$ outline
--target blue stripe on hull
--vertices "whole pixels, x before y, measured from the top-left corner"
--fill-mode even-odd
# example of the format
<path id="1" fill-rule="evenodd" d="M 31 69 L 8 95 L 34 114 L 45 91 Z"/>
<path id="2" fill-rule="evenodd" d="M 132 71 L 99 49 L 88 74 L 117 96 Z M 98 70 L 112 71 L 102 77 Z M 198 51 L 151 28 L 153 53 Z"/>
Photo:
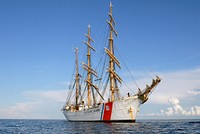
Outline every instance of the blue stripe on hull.
<path id="1" fill-rule="evenodd" d="M 104 109 L 104 104 L 103 102 L 101 113 L 100 120 L 102 120 L 103 113 Z"/>

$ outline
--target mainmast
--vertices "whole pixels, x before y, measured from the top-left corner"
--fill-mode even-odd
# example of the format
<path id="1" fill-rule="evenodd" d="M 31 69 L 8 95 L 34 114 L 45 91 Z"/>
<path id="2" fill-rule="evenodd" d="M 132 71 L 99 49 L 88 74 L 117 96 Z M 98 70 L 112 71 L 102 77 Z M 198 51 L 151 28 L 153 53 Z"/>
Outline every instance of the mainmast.
<path id="1" fill-rule="evenodd" d="M 75 48 L 76 58 L 76 75 L 75 79 L 76 87 L 76 103 L 75 107 L 79 106 L 78 105 L 79 91 L 79 75 L 78 62 L 78 48 Z"/>
<path id="2" fill-rule="evenodd" d="M 112 16 L 112 6 L 113 8 L 111 1 L 110 4 L 110 9 L 109 14 L 110 20 L 108 21 L 107 19 L 107 21 L 109 25 L 110 32 L 109 41 L 109 51 L 106 47 L 105 50 L 105 51 L 109 56 L 110 58 L 108 71 L 109 73 L 110 84 L 111 98 L 112 103 L 115 99 L 115 93 L 118 92 L 116 80 L 118 80 L 121 84 L 122 80 L 116 73 L 115 70 L 115 65 L 117 65 L 120 69 L 120 63 L 116 57 L 115 58 L 114 51 L 113 34 L 114 33 L 116 37 L 117 35 L 117 33 L 114 28 L 115 24 L 115 22 Z M 118 96 L 118 93 L 117 94 Z"/>
<path id="3" fill-rule="evenodd" d="M 85 40 L 84 42 L 87 46 L 87 64 L 83 63 L 81 64 L 83 64 L 83 68 L 87 71 L 87 79 L 85 81 L 87 84 L 87 89 L 88 93 L 87 95 L 88 101 L 87 99 L 88 106 L 91 106 L 91 91 L 93 87 L 96 89 L 98 88 L 92 83 L 92 75 L 96 76 L 97 78 L 97 73 L 93 68 L 92 70 L 91 63 L 91 48 L 94 52 L 95 50 L 91 45 L 91 41 L 94 42 L 94 41 L 90 36 L 90 25 L 88 25 L 88 34 L 85 34 L 85 35 L 88 39 L 87 43 Z M 95 101 L 95 99 L 93 95 L 94 100 L 93 98 L 93 103 L 97 103 Z"/>

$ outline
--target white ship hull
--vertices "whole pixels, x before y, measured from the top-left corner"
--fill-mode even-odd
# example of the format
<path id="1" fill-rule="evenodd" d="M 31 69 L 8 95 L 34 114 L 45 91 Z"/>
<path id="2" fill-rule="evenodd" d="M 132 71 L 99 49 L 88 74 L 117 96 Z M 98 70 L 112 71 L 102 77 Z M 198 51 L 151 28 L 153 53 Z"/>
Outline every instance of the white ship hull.
<path id="1" fill-rule="evenodd" d="M 127 121 L 135 122 L 136 117 L 141 101 L 142 100 L 138 99 L 138 96 L 131 96 L 133 97 L 128 97 L 121 100 L 115 101 L 113 102 L 103 103 L 94 108 L 87 109 L 82 109 L 78 111 L 74 111 L 67 109 L 63 109 L 63 112 L 65 116 L 68 121 L 101 121 L 106 122 L 123 121 Z"/>

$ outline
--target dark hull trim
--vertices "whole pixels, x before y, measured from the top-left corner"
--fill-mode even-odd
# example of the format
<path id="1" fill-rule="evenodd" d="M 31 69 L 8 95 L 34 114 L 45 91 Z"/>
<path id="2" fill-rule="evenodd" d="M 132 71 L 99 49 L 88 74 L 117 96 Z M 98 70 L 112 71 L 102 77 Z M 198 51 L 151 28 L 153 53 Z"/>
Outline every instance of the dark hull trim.
<path id="1" fill-rule="evenodd" d="M 91 121 L 75 121 L 67 120 L 70 122 L 104 122 L 108 123 L 115 122 L 121 122 L 125 123 L 128 122 L 126 123 L 130 122 L 134 123 L 136 121 L 134 120 L 109 120 L 105 121 L 101 120 Z"/>

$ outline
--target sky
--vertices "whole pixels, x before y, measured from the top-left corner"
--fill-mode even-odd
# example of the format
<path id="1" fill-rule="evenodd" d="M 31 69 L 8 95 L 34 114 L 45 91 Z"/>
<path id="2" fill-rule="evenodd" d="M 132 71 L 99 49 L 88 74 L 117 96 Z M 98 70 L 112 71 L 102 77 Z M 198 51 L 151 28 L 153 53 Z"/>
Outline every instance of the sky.
<path id="1" fill-rule="evenodd" d="M 0 3 L 0 119 L 65 119 L 61 111 L 65 102 L 74 64 L 74 47 L 84 48 L 83 40 L 87 40 L 83 34 L 87 33 L 87 26 L 91 24 L 91 35 L 95 42 L 92 46 L 96 49 L 96 53 L 92 53 L 94 56 L 94 66 L 97 66 L 98 58 L 102 51 L 101 49 L 107 39 L 106 35 L 108 28 L 106 21 L 108 19 L 109 5 L 110 1 L 106 0 L 97 1 L 91 0 L 41 0 L 17 0 L 1 0 Z M 113 6 L 113 15 L 116 22 L 115 28 L 119 36 L 113 39 L 117 50 L 127 63 L 129 70 L 137 81 L 140 87 L 145 87 L 145 81 L 151 81 L 148 76 L 156 74 L 162 77 L 162 82 L 154 91 L 146 104 L 141 106 L 138 119 L 158 119 L 162 118 L 166 119 L 177 118 L 200 118 L 200 16 L 200 0 L 133 0 L 112 0 Z M 127 85 L 136 92 L 137 90 L 133 81 L 128 80 Z M 126 76 L 127 72 L 122 66 L 121 75 Z M 144 75 L 137 75 L 142 71 Z M 85 53 L 80 51 L 80 55 Z"/>

